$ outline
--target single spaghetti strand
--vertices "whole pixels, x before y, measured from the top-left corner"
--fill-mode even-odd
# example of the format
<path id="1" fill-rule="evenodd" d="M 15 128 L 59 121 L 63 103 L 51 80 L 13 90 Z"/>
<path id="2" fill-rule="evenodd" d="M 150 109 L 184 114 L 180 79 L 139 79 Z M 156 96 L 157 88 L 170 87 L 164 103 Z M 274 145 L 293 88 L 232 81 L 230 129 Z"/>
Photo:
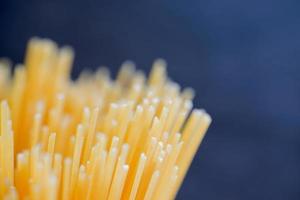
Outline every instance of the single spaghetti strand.
<path id="1" fill-rule="evenodd" d="M 70 199 L 71 191 L 70 183 L 71 181 L 71 174 L 72 160 L 70 158 L 66 158 L 64 161 L 63 181 L 62 194 L 62 200 L 68 200 Z"/>
<path id="2" fill-rule="evenodd" d="M 140 184 L 141 179 L 147 159 L 146 155 L 143 152 L 140 157 L 140 159 L 137 170 L 135 176 L 134 183 L 133 181 L 132 187 L 130 193 L 128 191 L 127 194 L 130 194 L 129 198 L 130 200 L 134 200 L 136 196 L 139 184 Z"/>
<path id="3" fill-rule="evenodd" d="M 129 169 L 129 166 L 127 165 L 122 165 L 124 166 L 120 167 L 120 170 L 116 171 L 115 177 L 112 183 L 110 192 L 109 193 L 108 200 L 120 199 L 122 191 L 123 191 L 124 183 L 126 179 L 127 174 Z"/>
<path id="4" fill-rule="evenodd" d="M 155 194 L 153 194 L 154 190 L 159 178 L 160 174 L 160 172 L 159 171 L 155 171 L 152 176 L 147 190 L 145 195 L 144 200 L 149 200 L 153 198 L 151 197 Z"/>
<path id="5" fill-rule="evenodd" d="M 49 137 L 47 149 L 48 154 L 49 152 L 50 158 L 50 164 L 52 164 L 52 162 L 54 155 L 55 147 L 56 137 L 56 133 L 51 133 Z"/>
<path id="6" fill-rule="evenodd" d="M 92 145 L 94 138 L 94 136 L 96 128 L 96 124 L 99 112 L 99 107 L 98 107 L 93 110 L 90 123 L 88 127 L 87 135 L 86 139 L 85 148 L 83 154 L 83 162 L 85 163 L 87 160 L 89 153 L 91 150 Z"/>
<path id="7" fill-rule="evenodd" d="M 73 157 L 71 172 L 70 182 L 71 194 L 73 193 L 73 190 L 76 184 L 77 177 L 80 163 L 80 159 L 83 145 L 84 139 L 83 127 L 80 123 L 80 125 L 78 125 L 77 130 L 74 150 Z"/>

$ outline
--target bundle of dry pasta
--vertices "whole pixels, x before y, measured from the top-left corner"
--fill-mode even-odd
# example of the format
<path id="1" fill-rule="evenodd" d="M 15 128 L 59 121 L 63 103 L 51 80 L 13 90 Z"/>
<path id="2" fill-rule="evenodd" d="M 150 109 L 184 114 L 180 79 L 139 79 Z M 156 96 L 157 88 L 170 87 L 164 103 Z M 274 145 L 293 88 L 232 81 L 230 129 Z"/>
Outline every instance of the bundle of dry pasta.
<path id="1" fill-rule="evenodd" d="M 41 199 L 51 200 L 60 199 L 66 200 L 71 199 L 107 199 L 111 200 L 126 199 L 166 200 L 174 198 L 199 145 L 211 121 L 210 117 L 204 110 L 192 109 L 193 90 L 189 89 L 180 90 L 180 86 L 167 78 L 164 60 L 155 61 L 148 80 L 143 73 L 134 69 L 133 63 L 125 61 L 115 81 L 111 81 L 108 70 L 101 68 L 94 73 L 83 72 L 75 82 L 70 79 L 70 73 L 73 57 L 73 51 L 68 47 L 58 48 L 56 44 L 49 40 L 35 38 L 30 40 L 24 64 L 15 67 L 13 77 L 7 62 L 0 62 L 0 96 L 1 100 L 0 131 L 0 199 L 7 199 L 11 200 L 22 199 L 36 200 Z"/>

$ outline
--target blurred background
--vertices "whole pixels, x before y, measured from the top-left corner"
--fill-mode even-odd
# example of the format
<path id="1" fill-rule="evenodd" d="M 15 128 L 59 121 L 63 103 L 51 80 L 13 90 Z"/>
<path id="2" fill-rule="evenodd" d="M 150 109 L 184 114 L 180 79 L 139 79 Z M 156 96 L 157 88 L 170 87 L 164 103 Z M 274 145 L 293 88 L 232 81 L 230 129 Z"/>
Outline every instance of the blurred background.
<path id="1" fill-rule="evenodd" d="M 124 1 L 116 2 L 103 0 L 93 1 L 37 1 L 18 1 L 1 0 L 0 5 L 0 57 L 10 57 L 15 63 L 22 62 L 27 40 L 33 36 L 47 37 L 56 41 L 61 45 L 67 44 L 73 46 L 76 52 L 73 74 L 75 78 L 83 68 L 95 68 L 101 65 L 107 65 L 114 75 L 123 61 L 129 59 L 135 61 L 138 68 L 149 72 L 153 59 L 161 57 L 168 61 L 168 71 L 172 79 L 184 86 L 192 86 L 196 91 L 195 106 L 206 109 L 213 116 L 213 123 L 207 134 L 178 195 L 177 199 L 234 200 L 273 199 L 300 199 L 300 36 L 300 0 L 255 0 L 251 1 L 229 0 L 194 0 L 190 1 L 170 0 Z"/>

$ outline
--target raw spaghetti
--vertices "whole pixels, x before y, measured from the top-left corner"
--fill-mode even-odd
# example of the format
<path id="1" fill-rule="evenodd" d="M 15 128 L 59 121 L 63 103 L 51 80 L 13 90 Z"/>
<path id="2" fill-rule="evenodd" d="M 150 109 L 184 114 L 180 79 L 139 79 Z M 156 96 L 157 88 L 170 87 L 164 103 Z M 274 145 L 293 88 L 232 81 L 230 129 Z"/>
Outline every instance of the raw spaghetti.
<path id="1" fill-rule="evenodd" d="M 24 64 L 15 67 L 13 76 L 8 63 L 4 61 L 0 62 L 0 97 L 1 101 L 0 128 L 0 199 L 14 200 L 18 199 L 33 200 L 43 199 L 47 200 L 92 199 L 109 200 L 128 199 L 163 200 L 174 199 L 195 154 L 211 121 L 210 117 L 204 110 L 196 109 L 192 110 L 193 89 L 181 89 L 180 86 L 169 79 L 166 74 L 166 63 L 160 59 L 155 61 L 147 80 L 143 72 L 135 70 L 133 63 L 125 61 L 115 81 L 111 80 L 108 71 L 104 68 L 99 68 L 95 73 L 83 72 L 75 82 L 69 77 L 73 58 L 73 52 L 71 48 L 67 47 L 58 48 L 54 42 L 46 39 L 33 38 L 29 42 Z"/>

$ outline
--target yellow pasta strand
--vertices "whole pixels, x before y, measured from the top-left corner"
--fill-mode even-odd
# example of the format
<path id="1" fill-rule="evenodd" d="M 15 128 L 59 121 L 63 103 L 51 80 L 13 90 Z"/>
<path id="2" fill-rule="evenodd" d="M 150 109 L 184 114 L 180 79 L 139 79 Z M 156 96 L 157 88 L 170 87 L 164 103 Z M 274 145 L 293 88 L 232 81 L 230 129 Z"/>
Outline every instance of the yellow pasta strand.
<path id="1" fill-rule="evenodd" d="M 115 81 L 110 78 L 108 70 L 104 68 L 100 68 L 94 73 L 83 71 L 77 80 L 72 80 L 70 76 L 74 53 L 70 47 L 59 48 L 53 41 L 47 39 L 33 38 L 28 43 L 24 64 L 17 64 L 12 75 L 8 60 L 0 60 L 0 199 L 11 200 L 37 200 L 41 199 L 52 200 L 71 200 L 94 199 L 109 200 L 128 199 L 163 200 L 174 199 L 189 167 L 211 122 L 211 118 L 204 110 L 196 109 L 192 110 L 192 100 L 195 92 L 189 88 L 181 89 L 179 85 L 168 78 L 166 70 L 166 63 L 163 59 L 159 59 L 154 62 L 148 80 L 142 71 L 136 71 L 134 63 L 127 61 L 122 65 Z"/>

